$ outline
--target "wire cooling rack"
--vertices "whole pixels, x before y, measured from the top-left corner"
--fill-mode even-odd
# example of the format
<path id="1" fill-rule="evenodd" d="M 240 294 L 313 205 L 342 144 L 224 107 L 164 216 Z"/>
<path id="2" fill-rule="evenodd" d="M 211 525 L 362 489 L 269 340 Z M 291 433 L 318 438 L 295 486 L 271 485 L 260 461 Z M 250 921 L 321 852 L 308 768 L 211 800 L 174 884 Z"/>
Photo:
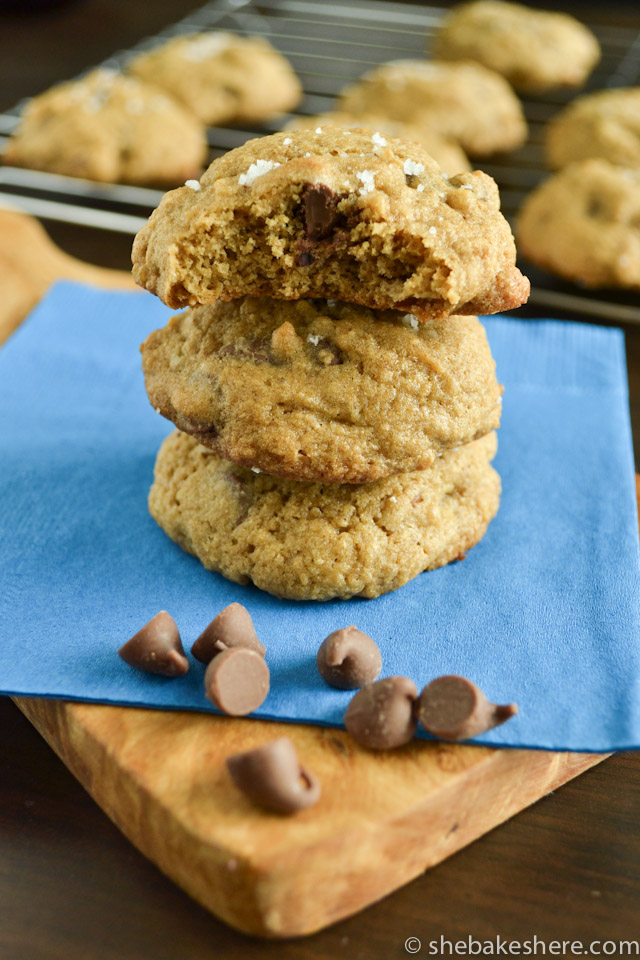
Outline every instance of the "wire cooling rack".
<path id="1" fill-rule="evenodd" d="M 333 107 L 335 97 L 345 85 L 380 63 L 394 59 L 423 58 L 445 12 L 441 8 L 375 0 L 260 0 L 214 0 L 133 48 L 117 52 L 101 65 L 121 69 L 135 55 L 177 35 L 211 29 L 263 35 L 291 61 L 306 92 L 297 114 L 321 113 Z M 161 199 L 161 191 L 125 185 L 107 185 L 30 170 L 0 166 L 0 205 L 14 205 L 39 217 L 134 235 Z M 500 186 L 503 211 L 511 221 L 527 193 L 547 174 L 542 149 L 544 125 L 575 93 L 555 90 L 552 94 L 524 99 L 524 108 L 530 128 L 530 138 L 521 150 L 483 162 L 481 167 L 494 177 Z M 625 323 L 640 323 L 640 296 L 614 291 L 587 292 L 523 263 L 522 268 L 532 280 L 531 304 L 539 311 L 574 314 Z M 603 51 L 603 58 L 584 91 L 637 84 L 640 77 L 640 32 L 626 27 L 594 26 Z M 208 130 L 211 159 L 257 135 L 279 130 L 287 118 L 279 118 L 278 122 L 244 129 L 217 127 Z M 14 130 L 24 103 L 0 116 L 0 141 Z"/>

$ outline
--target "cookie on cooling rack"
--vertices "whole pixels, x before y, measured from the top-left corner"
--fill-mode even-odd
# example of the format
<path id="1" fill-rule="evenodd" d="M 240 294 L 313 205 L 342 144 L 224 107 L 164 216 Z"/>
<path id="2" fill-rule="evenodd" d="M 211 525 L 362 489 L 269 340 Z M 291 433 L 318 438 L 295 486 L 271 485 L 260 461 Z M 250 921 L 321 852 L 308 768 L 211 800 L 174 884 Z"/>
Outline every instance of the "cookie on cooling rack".
<path id="1" fill-rule="evenodd" d="M 449 178 L 419 145 L 362 131 L 327 127 L 319 131 L 304 130 L 285 132 L 253 140 L 214 161 L 198 183 L 168 193 L 137 236 L 133 248 L 134 278 L 171 307 L 193 306 L 250 295 L 292 300 L 326 296 L 379 309 L 402 309 L 425 320 L 455 314 L 491 313 L 517 306 L 527 299 L 530 286 L 515 265 L 515 246 L 509 225 L 500 212 L 497 186 L 490 176 L 478 171 Z"/>
<path id="2" fill-rule="evenodd" d="M 279 597 L 298 600 L 324 600 L 357 596 L 373 598 L 403 585 L 420 573 L 440 567 L 463 555 L 482 538 L 500 503 L 500 478 L 490 464 L 498 447 L 495 432 L 441 456 L 429 470 L 402 474 L 364 485 L 328 485 L 281 480 L 231 464 L 184 433 L 176 432 L 165 440 L 157 457 L 154 482 L 149 495 L 149 510 L 156 521 L 182 548 L 198 557 L 204 566 L 240 584 L 250 583 Z"/>
<path id="3" fill-rule="evenodd" d="M 244 37 L 224 32 L 209 32 L 176 37 L 148 52 L 139 55 L 128 64 L 128 70 L 138 77 L 168 91 L 205 123 L 211 125 L 258 122 L 293 109 L 301 99 L 302 89 L 291 65 L 266 39 L 258 36 Z"/>
<path id="4" fill-rule="evenodd" d="M 524 92 L 543 91 L 561 87 L 581 87 L 600 59 L 600 46 L 593 33 L 572 16 L 562 13 L 539 10 L 504 0 L 475 0 L 454 8 L 445 16 L 441 29 L 435 38 L 435 55 L 446 60 L 475 60 L 503 76 L 517 89 Z"/>
<path id="5" fill-rule="evenodd" d="M 422 325 L 410 315 L 321 300 L 292 301 L 244 298 L 197 308 L 173 318 L 166 327 L 151 334 L 141 348 L 147 390 L 152 407 L 226 459 L 282 478 L 340 483 L 364 483 L 399 472 L 427 468 L 446 450 L 469 442 L 499 427 L 502 391 L 495 377 L 495 366 L 483 328 L 476 318 L 456 316 Z"/>
<path id="6" fill-rule="evenodd" d="M 621 166 L 633 168 L 640 168 L 640 87 L 599 91 L 576 99 L 552 119 L 546 131 L 546 151 L 549 164 L 553 169 L 561 168 L 574 161 L 590 158 L 600 158 Z"/>
<path id="7" fill-rule="evenodd" d="M 578 282 L 588 287 L 614 287 L 640 289 L 640 170 L 619 167 L 599 159 L 589 159 L 571 164 L 544 182 L 525 201 L 518 218 L 517 233 L 519 251 L 532 262 L 567 279 Z"/>
<path id="8" fill-rule="evenodd" d="M 97 69 L 80 80 L 60 84 L 31 100 L 25 110 L 17 129 L 4 148 L 3 161 L 7 164 L 110 183 L 149 184 L 172 186 L 199 175 L 206 160 L 207 150 L 204 126 L 180 105 L 160 91 L 134 78 L 125 77 L 112 70 Z"/>
<path id="9" fill-rule="evenodd" d="M 480 157 L 514 149 L 522 145 L 527 138 L 527 126 L 520 102 L 506 79 L 478 63 L 410 60 L 398 60 L 383 65 L 367 73 L 340 94 L 340 110 L 358 116 L 372 113 L 434 131 L 459 143 L 469 155 Z"/>

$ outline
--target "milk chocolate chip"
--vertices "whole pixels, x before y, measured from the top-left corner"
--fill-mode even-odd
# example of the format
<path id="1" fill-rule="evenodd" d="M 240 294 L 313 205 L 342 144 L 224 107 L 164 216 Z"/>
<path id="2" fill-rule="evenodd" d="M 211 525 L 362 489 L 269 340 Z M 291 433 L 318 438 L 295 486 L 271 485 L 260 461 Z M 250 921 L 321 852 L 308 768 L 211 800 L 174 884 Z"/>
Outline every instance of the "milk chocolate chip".
<path id="1" fill-rule="evenodd" d="M 489 702 L 483 692 L 473 683 L 464 677 L 453 675 L 437 677 L 424 688 L 420 696 L 418 706 L 418 714 L 420 722 L 427 731 L 436 737 L 449 740 L 464 740 L 472 738 L 505 722 L 518 712 L 517 704 L 497 705 Z"/>
<path id="2" fill-rule="evenodd" d="M 361 746 L 379 750 L 390 749 L 407 743 L 414 735 L 417 724 L 415 713 L 415 706 L 417 698 L 417 689 L 414 683 L 406 677 L 392 676 L 365 686 L 353 697 L 345 713 L 344 720 L 346 728 L 351 735 Z"/>
<path id="3" fill-rule="evenodd" d="M 315 775 L 301 767 L 294 744 L 289 738 L 283 737 L 268 743 L 256 749 L 231 756 L 227 760 L 227 767 L 236 786 L 257 804 L 271 811 L 288 814 L 307 808 L 316 803 L 320 795 L 320 787 Z"/>
<path id="4" fill-rule="evenodd" d="M 262 656 L 253 650 L 245 647 L 235 647 L 227 649 L 213 658 L 206 670 L 204 680 L 206 696 L 223 712 L 232 716 L 243 716 L 252 712 L 262 704 L 268 694 L 270 685 L 270 675 L 268 667 Z"/>
<path id="5" fill-rule="evenodd" d="M 190 652 L 200 661 L 207 664 L 218 654 L 227 649 L 239 647 L 252 649 L 262 657 L 266 656 L 266 648 L 258 639 L 251 617 L 247 609 L 241 604 L 234 602 L 227 606 L 216 616 L 195 641 Z"/>
<path id="6" fill-rule="evenodd" d="M 323 641 L 318 651 L 316 659 L 318 671 L 328 684 L 339 689 L 356 689 L 376 680 L 382 668 L 382 660 L 380 651 L 372 638 L 352 625 L 333 632 Z"/>
<path id="7" fill-rule="evenodd" d="M 337 227 L 344 219 L 337 210 L 337 205 L 341 197 L 324 184 L 310 184 L 305 189 L 302 195 L 304 214 L 305 237 L 310 241 L 317 242 L 328 239 Z"/>
<path id="8" fill-rule="evenodd" d="M 172 617 L 165 611 L 160 611 L 143 627 L 117 651 L 121 658 L 131 666 L 144 671 L 169 677 L 181 676 L 187 673 L 189 665 L 183 649 L 178 628 Z"/>

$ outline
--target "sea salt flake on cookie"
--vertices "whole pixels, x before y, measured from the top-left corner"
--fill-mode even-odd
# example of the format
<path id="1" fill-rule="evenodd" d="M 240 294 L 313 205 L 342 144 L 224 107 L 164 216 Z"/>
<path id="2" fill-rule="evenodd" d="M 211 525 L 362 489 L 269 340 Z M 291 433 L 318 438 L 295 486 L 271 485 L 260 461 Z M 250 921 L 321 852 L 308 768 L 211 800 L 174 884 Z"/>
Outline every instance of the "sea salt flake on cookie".
<path id="1" fill-rule="evenodd" d="M 240 174 L 237 181 L 241 185 L 251 186 L 255 180 L 270 171 L 279 167 L 280 163 L 268 160 L 259 159 L 250 165 L 246 173 Z"/>

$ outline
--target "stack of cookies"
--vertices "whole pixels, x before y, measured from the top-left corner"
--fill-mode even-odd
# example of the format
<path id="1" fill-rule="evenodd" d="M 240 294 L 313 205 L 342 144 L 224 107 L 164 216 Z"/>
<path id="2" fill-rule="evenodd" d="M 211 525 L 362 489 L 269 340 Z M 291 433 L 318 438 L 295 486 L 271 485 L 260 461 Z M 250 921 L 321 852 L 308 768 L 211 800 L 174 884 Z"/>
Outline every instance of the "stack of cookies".
<path id="1" fill-rule="evenodd" d="M 171 307 L 189 308 L 147 339 L 142 348 L 147 391 L 154 407 L 179 427 L 161 446 L 149 502 L 152 515 L 169 536 L 214 571 L 288 599 L 374 597 L 400 586 L 419 573 L 459 558 L 482 537 L 498 508 L 501 482 L 490 464 L 495 453 L 502 395 L 483 328 L 474 315 L 512 308 L 527 300 L 528 283 L 515 266 L 515 245 L 492 179 L 479 171 L 449 178 L 419 144 L 383 137 L 379 132 L 328 127 L 280 133 L 250 142 L 215 161 L 200 180 L 167 194 L 133 244 L 134 277 Z"/>

